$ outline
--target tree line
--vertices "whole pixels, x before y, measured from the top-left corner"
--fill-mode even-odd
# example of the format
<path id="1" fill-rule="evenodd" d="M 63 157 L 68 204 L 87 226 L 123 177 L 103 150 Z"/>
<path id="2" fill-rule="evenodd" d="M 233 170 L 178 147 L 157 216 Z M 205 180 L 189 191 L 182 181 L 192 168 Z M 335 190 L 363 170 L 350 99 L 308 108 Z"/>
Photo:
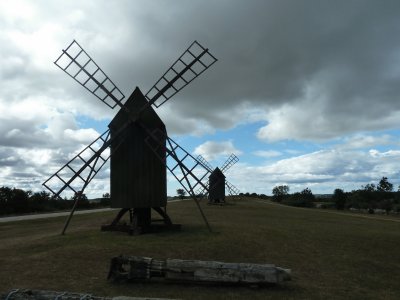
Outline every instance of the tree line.
<path id="1" fill-rule="evenodd" d="M 289 186 L 285 185 L 275 186 L 272 190 L 272 200 L 284 204 L 305 207 L 314 207 L 316 201 L 322 201 L 326 202 L 322 207 L 332 207 L 341 210 L 350 209 L 365 210 L 371 213 L 378 209 L 386 211 L 386 213 L 393 212 L 400 212 L 400 185 L 396 191 L 394 191 L 394 185 L 389 181 L 387 177 L 383 177 L 376 185 L 372 183 L 367 184 L 359 189 L 346 192 L 338 188 L 335 189 L 331 197 L 327 199 L 317 199 L 308 187 L 299 193 L 289 194 Z"/>
<path id="2" fill-rule="evenodd" d="M 289 194 L 289 186 L 285 185 L 280 186 L 273 187 L 272 193 L 273 195 L 272 200 L 287 205 L 299 207 L 314 207 L 314 203 L 316 199 L 315 195 L 312 192 L 308 187 L 300 192 L 292 193 L 294 194 Z"/>
<path id="3" fill-rule="evenodd" d="M 88 209 L 102 207 L 110 205 L 110 196 L 107 192 L 99 201 L 89 201 L 85 194 L 75 195 L 70 198 L 58 199 L 51 197 L 50 193 L 44 191 L 38 192 L 26 191 L 21 189 L 6 187 L 0 187 L 0 215 L 9 215 L 42 212 L 48 212 L 60 210 L 67 210 L 71 209 L 75 199 L 78 198 L 78 207 L 84 209 Z"/>

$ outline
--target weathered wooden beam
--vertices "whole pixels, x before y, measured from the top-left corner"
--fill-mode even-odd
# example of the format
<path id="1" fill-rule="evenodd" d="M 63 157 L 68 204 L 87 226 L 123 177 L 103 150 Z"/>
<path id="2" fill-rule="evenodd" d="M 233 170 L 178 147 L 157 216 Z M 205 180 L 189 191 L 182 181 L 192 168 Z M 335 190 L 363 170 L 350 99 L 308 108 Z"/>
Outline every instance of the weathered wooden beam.
<path id="1" fill-rule="evenodd" d="M 226 284 L 253 285 L 260 285 L 277 284 L 291 279 L 291 270 L 278 267 L 272 264 L 229 263 L 214 261 L 186 260 L 173 259 L 159 260 L 147 257 L 127 256 L 119 256 L 112 259 L 108 278 L 115 281 L 163 281 L 184 282 L 203 283 Z"/>
<path id="2" fill-rule="evenodd" d="M 3 300 L 172 300 L 174 299 L 161 298 L 133 297 L 119 296 L 115 297 L 104 297 L 94 296 L 90 294 L 79 293 L 69 292 L 51 291 L 43 290 L 19 289 L 14 289 L 4 294 L 0 294 L 0 299 Z"/>

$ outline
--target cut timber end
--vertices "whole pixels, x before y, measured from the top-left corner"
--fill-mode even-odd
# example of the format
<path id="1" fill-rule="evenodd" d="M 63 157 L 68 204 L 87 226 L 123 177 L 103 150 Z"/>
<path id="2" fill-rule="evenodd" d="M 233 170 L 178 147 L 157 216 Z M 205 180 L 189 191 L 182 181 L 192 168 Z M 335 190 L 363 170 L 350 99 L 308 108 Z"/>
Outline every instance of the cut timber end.
<path id="1" fill-rule="evenodd" d="M 134 281 L 142 281 L 163 280 L 167 282 L 184 282 L 201 283 L 224 284 L 251 285 L 262 285 L 277 284 L 291 279 L 291 270 L 278 267 L 271 264 L 229 263 L 214 261 L 186 260 L 173 259 L 159 260 L 146 257 L 138 257 L 134 256 L 130 257 L 119 256 L 112 259 L 110 269 L 109 278 L 115 281 L 127 280 Z"/>

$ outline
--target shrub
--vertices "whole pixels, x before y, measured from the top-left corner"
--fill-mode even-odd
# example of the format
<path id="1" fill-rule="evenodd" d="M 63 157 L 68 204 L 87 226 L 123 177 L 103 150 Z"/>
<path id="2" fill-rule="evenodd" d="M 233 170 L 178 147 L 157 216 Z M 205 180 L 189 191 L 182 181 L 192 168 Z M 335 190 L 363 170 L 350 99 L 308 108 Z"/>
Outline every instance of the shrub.
<path id="1" fill-rule="evenodd" d="M 315 196 L 314 196 L 309 188 L 307 188 L 301 192 L 297 192 L 291 195 L 286 197 L 282 202 L 282 204 L 299 207 L 308 207 L 310 208 L 315 206 L 314 204 Z"/>

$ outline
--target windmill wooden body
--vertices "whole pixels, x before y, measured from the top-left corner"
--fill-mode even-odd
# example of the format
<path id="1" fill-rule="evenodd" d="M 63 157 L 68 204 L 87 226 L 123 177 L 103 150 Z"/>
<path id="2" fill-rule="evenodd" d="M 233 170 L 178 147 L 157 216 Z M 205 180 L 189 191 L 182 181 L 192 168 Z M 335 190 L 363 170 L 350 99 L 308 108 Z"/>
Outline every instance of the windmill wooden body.
<path id="1" fill-rule="evenodd" d="M 113 154 L 110 159 L 110 167 L 111 207 L 117 208 L 146 207 L 164 207 L 166 203 L 167 186 L 166 183 L 167 179 L 166 168 L 153 153 L 145 142 L 146 133 L 138 124 L 132 123 L 127 130 L 128 132 L 124 137 L 120 137 L 121 141 L 110 147 Z M 142 123 L 151 130 L 160 130 L 163 134 L 160 141 L 164 146 L 166 142 L 166 129 L 164 124 L 151 107 L 140 118 Z M 131 111 L 136 111 L 147 102 L 145 98 L 137 87 L 125 104 Z M 109 125 L 112 138 L 120 126 L 128 121 L 128 117 L 123 111 L 119 111 Z M 161 148 L 158 150 L 161 157 L 166 157 L 166 151 Z"/>
<path id="2" fill-rule="evenodd" d="M 211 202 L 220 203 L 225 202 L 225 191 L 226 177 L 222 172 L 217 166 L 211 173 L 209 177 L 209 187 L 213 188 L 209 189 L 209 193 L 208 197 L 210 201 Z"/>
<path id="3" fill-rule="evenodd" d="M 231 167 L 239 160 L 236 155 L 232 154 L 230 156 L 220 168 L 216 167 L 215 169 L 207 162 L 205 158 L 200 155 L 196 158 L 210 173 L 207 184 L 207 190 L 203 186 L 198 193 L 202 195 L 207 194 L 208 198 L 210 204 L 214 204 L 225 203 L 225 187 L 231 196 L 238 195 L 239 191 L 235 186 L 226 180 L 225 172 Z"/>
<path id="4" fill-rule="evenodd" d="M 54 63 L 112 109 L 118 105 L 120 109 L 109 125 L 109 129 L 79 153 L 43 183 L 57 198 L 67 188 L 77 195 L 74 206 L 62 232 L 64 234 L 81 195 L 90 182 L 110 157 L 111 207 L 121 209 L 111 224 L 103 226 L 102 230 L 121 230 L 133 233 L 139 233 L 155 230 L 151 218 L 151 208 L 162 216 L 165 228 L 175 228 L 166 212 L 167 198 L 167 168 L 195 201 L 208 228 L 211 229 L 194 193 L 194 188 L 208 188 L 201 182 L 210 172 L 197 160 L 168 136 L 165 126 L 152 106 L 159 107 L 216 62 L 216 58 L 195 40 L 144 96 L 138 87 L 125 102 L 123 94 L 77 42 L 73 41 Z M 126 212 L 130 212 L 130 223 L 125 225 L 118 223 Z M 167 163 L 168 158 L 173 162 Z"/>

